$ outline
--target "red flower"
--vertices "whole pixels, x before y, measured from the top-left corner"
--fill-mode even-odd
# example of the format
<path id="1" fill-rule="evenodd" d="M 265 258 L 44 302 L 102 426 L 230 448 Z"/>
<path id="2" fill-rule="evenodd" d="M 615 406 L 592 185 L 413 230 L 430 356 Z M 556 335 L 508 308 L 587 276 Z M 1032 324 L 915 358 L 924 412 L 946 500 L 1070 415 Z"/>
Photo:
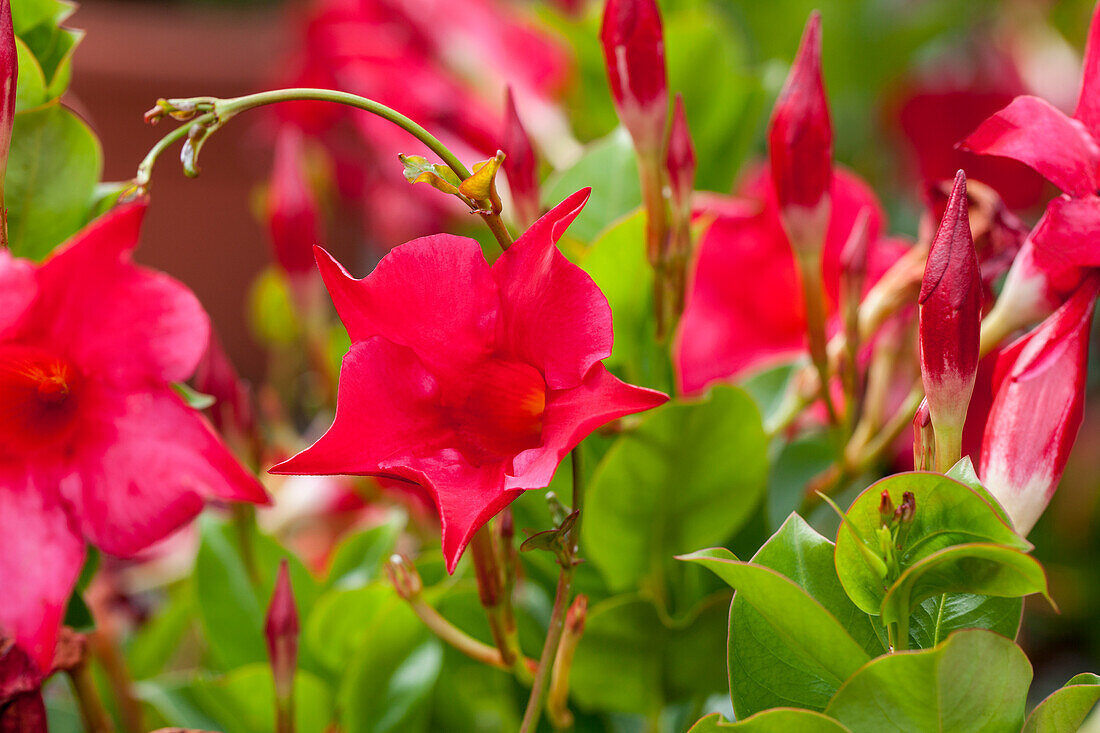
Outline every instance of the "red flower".
<path id="1" fill-rule="evenodd" d="M 686 393 L 698 393 L 713 381 L 738 378 L 751 371 L 776 364 L 806 353 L 806 329 L 802 294 L 790 248 L 779 217 L 779 208 L 769 174 L 762 171 L 751 178 L 740 192 L 750 200 L 740 201 L 723 198 L 702 199 L 697 209 L 701 215 L 716 217 L 700 240 L 698 257 L 674 351 L 680 387 Z M 823 278 L 830 314 L 835 314 L 839 288 L 841 252 L 862 209 L 869 210 L 868 233 L 872 244 L 866 285 L 872 285 L 903 250 L 903 244 L 881 237 L 886 217 L 871 189 L 853 174 L 839 168 L 832 178 L 830 197 L 832 204 L 822 264 Z"/>
<path id="2" fill-rule="evenodd" d="M 1055 492 L 1083 418 L 1089 339 L 1093 308 L 1100 284 L 1100 279 L 1093 274 L 1064 305 L 1033 331 L 1012 344 L 998 357 L 992 378 L 994 398 L 985 427 L 982 443 L 979 473 L 984 483 L 1006 510 L 1020 535 L 1026 535 L 1041 515 Z"/>
<path id="3" fill-rule="evenodd" d="M 832 174 L 832 131 L 821 68 L 821 17 L 815 10 L 807 22 L 797 55 L 774 107 L 768 133 L 771 170 L 780 208 L 786 216 L 789 210 L 797 208 L 806 216 L 822 204 L 830 190 Z"/>
<path id="4" fill-rule="evenodd" d="M 620 119 L 631 135 L 639 151 L 653 153 L 663 147 L 668 116 L 668 90 L 661 16 L 655 0 L 608 0 L 604 12 L 600 35 L 612 96 Z"/>
<path id="5" fill-rule="evenodd" d="M 657 406 L 668 399 L 660 393 L 627 385 L 610 375 L 600 362 L 610 354 L 612 341 L 611 314 L 606 300 L 588 276 L 561 255 L 554 245 L 587 201 L 588 190 L 574 194 L 541 218 L 490 267 L 475 240 L 440 234 L 415 240 L 393 249 L 365 279 L 355 280 L 321 248 L 317 249 L 319 267 L 353 343 L 343 362 L 335 423 L 312 447 L 271 469 L 273 473 L 377 475 L 418 483 L 432 494 L 441 515 L 444 554 L 451 572 L 472 534 L 526 489 L 547 487 L 562 457 L 592 431 L 610 420 Z"/>
<path id="6" fill-rule="evenodd" d="M 188 378 L 206 348 L 210 323 L 194 295 L 174 279 L 134 265 L 129 258 L 137 242 L 145 204 L 133 204 L 116 209 L 83 229 L 39 267 L 0 251 L 0 536 L 6 538 L 0 560 L 0 588 L 5 589 L 0 609 L 0 627 L 27 651 L 42 670 L 48 668 L 65 605 L 83 563 L 85 539 L 108 554 L 130 556 L 169 534 L 197 515 L 206 499 L 265 502 L 267 497 L 255 478 L 242 469 L 201 416 L 183 403 L 169 384 Z"/>
<path id="7" fill-rule="evenodd" d="M 950 441 L 954 464 L 968 407 L 974 387 L 979 355 L 979 340 L 982 299 L 982 287 L 977 257 L 969 225 L 965 175 L 959 171 L 941 223 L 930 247 L 919 297 L 919 338 L 921 371 L 932 423 L 937 436 L 937 449 L 948 447 Z"/>
<path id="8" fill-rule="evenodd" d="M 1072 211 L 1074 223 L 1100 221 L 1100 133 L 1100 8 L 1092 20 L 1077 108 L 1071 118 L 1045 101 L 1034 96 L 1021 96 L 981 124 L 961 145 L 974 152 L 1010 158 L 1025 163 L 1059 187 L 1067 195 L 1051 203 L 1040 224 L 1024 244 L 1008 276 L 996 308 L 988 316 L 990 327 L 999 336 L 1046 316 L 1072 293 L 1087 275 L 1085 269 L 1100 261 L 1100 238 L 1090 223 L 1084 228 L 1057 219 Z"/>

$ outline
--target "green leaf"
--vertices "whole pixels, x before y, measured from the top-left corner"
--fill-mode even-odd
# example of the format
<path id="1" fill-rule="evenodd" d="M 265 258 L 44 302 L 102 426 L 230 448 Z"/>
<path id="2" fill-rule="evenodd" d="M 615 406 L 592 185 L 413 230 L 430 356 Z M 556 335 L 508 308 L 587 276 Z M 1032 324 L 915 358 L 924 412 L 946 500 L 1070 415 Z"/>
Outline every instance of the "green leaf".
<path id="1" fill-rule="evenodd" d="M 316 584 L 300 561 L 271 538 L 258 534 L 253 534 L 253 546 L 259 583 L 254 587 L 241 558 L 236 527 L 205 515 L 200 519 L 201 543 L 196 560 L 194 577 L 197 607 L 213 659 L 222 669 L 231 669 L 255 662 L 266 662 L 267 654 L 263 634 L 263 625 L 280 561 L 285 558 L 289 563 L 291 582 L 300 618 L 307 618 L 316 598 Z"/>
<path id="2" fill-rule="evenodd" d="M 660 582 L 670 569 L 673 556 L 704 546 L 723 542 L 745 523 L 764 492 L 767 469 L 766 440 L 755 403 L 742 391 L 728 386 L 714 389 L 707 401 L 696 403 L 670 403 L 649 413 L 638 428 L 621 436 L 595 470 L 588 493 L 582 535 L 584 554 L 598 567 L 612 590 L 623 590 Z"/>
<path id="3" fill-rule="evenodd" d="M 724 659 L 714 651 L 724 642 L 729 594 L 725 591 L 704 600 L 675 625 L 662 618 L 653 602 L 633 594 L 612 597 L 590 608 L 583 635 L 577 650 L 570 678 L 571 695 L 581 710 L 651 713 L 655 700 L 677 701 L 726 690 Z"/>
<path id="4" fill-rule="evenodd" d="M 16 114 L 5 186 L 5 203 L 8 208 L 9 241 L 12 251 L 18 256 L 41 259 L 82 226 L 102 169 L 102 154 L 98 140 L 86 125 L 57 102 Z"/>
<path id="5" fill-rule="evenodd" d="M 899 566 L 902 573 L 922 559 L 953 545 L 980 542 L 998 544 L 1026 551 L 1032 547 L 1011 529 L 982 497 L 964 484 L 940 474 L 913 472 L 894 475 L 875 483 L 858 496 L 846 513 L 847 521 L 838 531 L 835 559 L 838 575 L 849 596 L 865 613 L 879 615 L 887 590 L 881 578 L 864 558 L 853 528 L 868 539 L 873 538 L 880 525 L 879 506 L 881 492 L 887 490 L 895 506 L 900 504 L 903 491 L 913 492 L 916 502 L 916 512 L 904 545 L 899 554 Z"/>
<path id="6" fill-rule="evenodd" d="M 680 559 L 699 563 L 710 569 L 735 589 L 734 605 L 731 609 L 729 655 L 731 697 L 737 717 L 743 718 L 770 707 L 792 705 L 809 709 L 822 709 L 835 690 L 871 657 L 824 606 L 786 576 L 768 567 L 739 561 L 725 549 L 710 549 L 684 556 Z M 753 639 L 764 641 L 750 646 Z"/>
<path id="7" fill-rule="evenodd" d="M 47 85 L 42 69 L 30 48 L 20 39 L 16 37 L 16 42 L 18 65 L 18 73 L 16 103 L 16 112 L 21 112 L 44 104 L 47 100 Z"/>
<path id="8" fill-rule="evenodd" d="M 900 730 L 915 733 L 947 731 L 955 733 L 1018 731 L 1023 723 L 1027 691 L 1032 675 L 1031 666 L 1022 650 L 1007 638 L 985 630 L 957 631 L 935 649 L 879 657 L 851 676 L 829 703 L 825 713 L 843 723 L 854 733 L 879 733 L 884 730 Z"/>
<path id="9" fill-rule="evenodd" d="M 191 627 L 196 613 L 193 584 L 188 582 L 174 589 L 155 615 L 138 629 L 126 649 L 127 667 L 133 677 L 138 680 L 150 678 L 162 671 L 173 657 L 187 631 Z"/>
<path id="10" fill-rule="evenodd" d="M 555 205 L 579 189 L 591 186 L 592 194 L 584 210 L 570 226 L 568 235 L 584 242 L 591 242 L 609 225 L 641 205 L 641 193 L 632 141 L 624 128 L 619 127 L 605 137 L 590 144 L 581 158 L 571 167 L 552 176 L 545 185 L 542 200 L 547 207 Z M 644 248 L 643 241 L 638 244 Z"/>
<path id="11" fill-rule="evenodd" d="M 887 625 L 906 619 L 913 609 L 926 599 L 952 592 L 965 592 L 988 596 L 1015 597 L 1041 593 L 1049 599 L 1045 574 L 1040 564 L 1033 558 L 1017 550 L 998 545 L 979 543 L 972 543 L 947 548 L 923 558 L 903 572 L 887 593 L 882 604 L 882 624 Z"/>
<path id="12" fill-rule="evenodd" d="M 1023 733 L 1057 733 L 1061 731 L 1075 731 L 1079 729 L 1095 705 L 1100 699 L 1100 676 L 1088 672 L 1074 676 L 1065 686 L 1054 692 L 1045 699 L 1033 710 L 1024 727 Z"/>
<path id="13" fill-rule="evenodd" d="M 188 385 L 184 383 L 172 383 L 171 386 L 173 390 L 189 408 L 196 410 L 203 410 L 215 404 L 216 400 L 213 396 L 199 392 Z"/>
<path id="14" fill-rule="evenodd" d="M 1006 512 L 994 496 L 987 490 L 978 477 L 970 456 L 963 456 L 951 469 L 947 471 L 945 475 L 966 485 L 985 500 L 1003 521 L 1012 528 L 1011 520 Z"/>
<path id="15" fill-rule="evenodd" d="M 815 711 L 793 708 L 773 708 L 736 722 L 726 722 L 717 712 L 700 720 L 690 729 L 688 733 L 716 733 L 729 730 L 739 730 L 745 733 L 772 733 L 779 731 L 786 733 L 850 733 L 847 728 L 831 718 Z"/>
<path id="16" fill-rule="evenodd" d="M 1017 635 L 1022 621 L 1023 599 L 982 596 L 966 593 L 949 593 L 929 598 L 915 608 L 910 618 L 910 648 L 926 649 L 934 647 L 955 631 L 967 628 L 988 629 L 1013 640 Z"/>
<path id="17" fill-rule="evenodd" d="M 196 686 L 196 696 L 203 710 L 218 722 L 225 733 L 268 733 L 275 730 L 274 719 L 275 704 L 274 687 L 271 671 L 266 664 L 253 664 L 239 668 L 216 680 L 202 681 Z M 334 715 L 332 692 L 324 682 L 308 672 L 299 669 L 296 674 L 294 687 L 295 729 L 299 733 L 325 733 Z"/>
<path id="18" fill-rule="evenodd" d="M 770 531 L 778 529 L 780 523 L 802 504 L 808 482 L 836 462 L 836 447 L 833 440 L 825 433 L 811 433 L 799 437 L 792 441 L 783 443 L 773 461 L 768 483 L 767 498 Z"/>
<path id="19" fill-rule="evenodd" d="M 616 222 L 602 233 L 580 259 L 580 265 L 593 279 L 607 298 L 613 315 L 615 336 L 612 354 L 604 363 L 629 383 L 667 390 L 672 386 L 668 351 L 656 343 L 653 313 L 653 271 L 646 258 L 644 233 L 645 213 L 639 210 Z"/>
<path id="20" fill-rule="evenodd" d="M 746 62 L 741 51 L 741 37 L 718 13 L 695 10 L 669 13 L 664 29 L 670 88 L 683 94 L 688 122 L 695 147 L 699 151 L 696 183 L 697 189 L 728 192 L 754 142 L 762 121 L 765 95 L 758 77 L 745 71 Z"/>
<path id="21" fill-rule="evenodd" d="M 390 511 L 386 521 L 369 529 L 351 534 L 340 542 L 334 551 L 327 575 L 326 586 L 345 589 L 362 587 L 376 578 L 383 563 L 392 552 L 396 541 L 407 522 L 406 512 L 395 508 Z"/>
<path id="22" fill-rule="evenodd" d="M 21 37 L 40 25 L 55 27 L 69 17 L 75 10 L 75 4 L 61 0 L 12 0 L 11 7 L 14 31 Z"/>

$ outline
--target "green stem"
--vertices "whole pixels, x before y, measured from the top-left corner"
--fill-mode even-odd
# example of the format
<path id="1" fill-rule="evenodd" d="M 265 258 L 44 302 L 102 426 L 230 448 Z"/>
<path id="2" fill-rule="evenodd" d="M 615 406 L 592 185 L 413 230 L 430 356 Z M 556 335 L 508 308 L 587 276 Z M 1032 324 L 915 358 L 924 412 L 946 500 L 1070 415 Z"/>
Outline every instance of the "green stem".
<path id="1" fill-rule="evenodd" d="M 821 248 L 814 248 L 808 252 L 798 247 L 795 252 L 802 287 L 807 327 L 808 344 L 812 361 L 818 373 L 820 382 L 820 393 L 832 425 L 838 425 L 838 416 L 829 389 L 830 373 L 829 369 L 826 324 L 825 299 L 822 280 L 822 259 Z"/>
<path id="2" fill-rule="evenodd" d="M 438 613 L 435 609 L 422 599 L 418 597 L 409 600 L 411 608 L 421 621 L 440 639 L 473 660 L 507 671 L 512 670 L 511 666 L 505 663 L 498 649 L 483 643 L 469 636 Z M 523 658 L 520 664 L 532 674 L 535 669 L 535 661 Z"/>
<path id="3" fill-rule="evenodd" d="M 289 88 L 256 93 L 229 99 L 217 99 L 207 102 L 201 102 L 191 107 L 202 113 L 191 122 L 178 128 L 157 143 L 140 166 L 136 182 L 139 187 L 147 186 L 153 164 L 161 152 L 174 142 L 188 135 L 189 130 L 197 124 L 213 130 L 241 112 L 272 104 L 293 101 L 320 101 L 336 103 L 365 111 L 387 120 L 412 135 L 436 155 L 462 180 L 469 178 L 471 173 L 455 154 L 425 128 L 406 116 L 374 100 L 341 91 L 309 88 Z M 479 202 L 479 214 L 489 227 L 502 248 L 506 249 L 514 241 L 489 201 Z M 171 107 L 176 100 L 167 100 L 166 104 Z"/>
<path id="4" fill-rule="evenodd" d="M 668 233 L 668 217 L 662 177 L 663 171 L 658 151 L 648 152 L 639 151 L 638 168 L 646 220 L 646 249 L 648 261 L 654 269 L 653 297 L 658 341 L 662 341 L 668 333 L 670 313 L 673 304 L 669 302 L 670 292 L 669 279 L 672 275 L 667 241 Z"/>
<path id="5" fill-rule="evenodd" d="M 78 704 L 80 714 L 86 733 L 114 733 L 115 729 L 110 717 L 106 710 L 98 693 L 89 663 L 85 660 L 68 672 Z"/>

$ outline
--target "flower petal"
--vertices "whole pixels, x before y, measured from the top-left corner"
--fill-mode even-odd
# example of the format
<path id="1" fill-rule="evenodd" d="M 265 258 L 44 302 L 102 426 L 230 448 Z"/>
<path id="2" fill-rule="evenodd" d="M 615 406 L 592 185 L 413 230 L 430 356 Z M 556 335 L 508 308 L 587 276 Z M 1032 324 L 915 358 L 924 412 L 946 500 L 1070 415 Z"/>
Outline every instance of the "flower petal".
<path id="1" fill-rule="evenodd" d="M 4 550 L 0 555 L 0 586 L 4 600 L 0 604 L 0 635 L 10 635 L 31 657 L 44 674 L 51 669 L 57 637 L 68 599 L 84 562 L 84 544 L 74 523 L 65 511 L 53 477 L 30 472 L 11 463 L 1 463 L 0 468 L 0 534 L 4 539 Z"/>
<path id="2" fill-rule="evenodd" d="M 66 351 L 81 368 L 119 385 L 149 380 L 181 381 L 190 376 L 206 348 L 210 321 L 192 291 L 167 275 L 133 265 L 130 254 L 137 244 L 146 204 L 139 203 L 118 207 L 86 226 L 50 257 L 38 270 L 39 298 L 23 324 L 23 337 L 32 342 L 47 342 Z"/>
<path id="3" fill-rule="evenodd" d="M 776 218 L 770 210 L 753 215 L 718 216 L 700 240 L 698 257 L 674 347 L 674 352 L 681 392 L 696 394 L 716 380 L 738 377 L 751 370 L 797 355 L 805 349 L 805 324 L 801 292 L 789 246 Z"/>
<path id="4" fill-rule="evenodd" d="M 455 373 L 492 352 L 498 316 L 499 300 L 489 267 L 477 242 L 472 239 L 442 234 L 413 240 L 392 249 L 366 278 L 356 280 L 322 248 L 315 247 L 318 264 L 336 308 L 353 341 L 361 341 L 376 336 L 409 348 L 434 372 Z"/>
<path id="5" fill-rule="evenodd" d="M 0 249 L 0 339 L 10 329 L 16 326 L 21 316 L 26 312 L 33 302 L 37 292 L 34 268 L 29 261 L 12 257 L 6 249 Z"/>
<path id="6" fill-rule="evenodd" d="M 579 213 L 588 197 L 589 188 L 572 195 L 541 218 L 493 264 L 492 273 L 500 290 L 503 316 L 500 349 L 518 360 L 531 364 L 542 372 L 550 389 L 565 389 L 578 386 L 594 364 L 610 355 L 613 341 L 611 311 L 607 300 L 588 274 L 567 260 L 555 246 L 569 224 Z"/>
<path id="7" fill-rule="evenodd" d="M 961 145 L 965 149 L 978 153 L 1005 157 L 1017 160 L 1031 167 L 1071 196 L 1084 196 L 1100 188 L 1100 147 L 1082 123 L 1067 116 L 1044 100 L 1026 95 L 1018 97 L 1007 106 L 983 122 Z"/>
<path id="8" fill-rule="evenodd" d="M 130 556 L 171 534 L 202 511 L 204 498 L 267 504 L 267 495 L 255 477 L 241 466 L 198 412 L 190 408 L 166 385 L 127 391 L 89 389 L 82 395 L 84 420 L 80 428 L 82 437 L 77 453 L 72 460 L 73 472 L 62 481 L 62 493 L 79 509 L 84 535 L 107 554 Z"/>
<path id="9" fill-rule="evenodd" d="M 1086 45 L 1080 90 L 1076 109 L 1073 116 L 1084 124 L 1095 138 L 1100 138 L 1100 4 L 1094 11 L 1090 27 L 1089 36 Z"/>
<path id="10" fill-rule="evenodd" d="M 551 392 L 543 417 L 544 426 L 541 446 L 520 453 L 514 460 L 511 475 L 507 476 L 504 484 L 507 489 L 524 489 L 543 488 L 549 484 L 561 460 L 590 433 L 615 419 L 654 408 L 666 402 L 669 397 L 660 392 L 627 384 L 614 377 L 602 364 L 595 364 L 586 376 L 582 384 L 575 388 Z"/>
<path id="11" fill-rule="evenodd" d="M 408 456 L 417 446 L 430 448 L 448 436 L 441 434 L 443 419 L 439 406 L 439 385 L 412 349 L 393 343 L 379 336 L 353 343 L 344 358 L 340 376 L 337 410 L 333 424 L 326 433 L 309 448 L 270 469 L 271 474 L 337 475 L 389 475 L 378 463 L 396 455 Z"/>
<path id="12" fill-rule="evenodd" d="M 1064 274 L 1071 273 L 1082 268 L 1100 266 L 1100 197 L 1092 196 L 1076 199 L 1061 196 L 1051 201 L 1031 236 L 1034 247 L 1035 264 L 1056 282 L 1064 279 Z"/>

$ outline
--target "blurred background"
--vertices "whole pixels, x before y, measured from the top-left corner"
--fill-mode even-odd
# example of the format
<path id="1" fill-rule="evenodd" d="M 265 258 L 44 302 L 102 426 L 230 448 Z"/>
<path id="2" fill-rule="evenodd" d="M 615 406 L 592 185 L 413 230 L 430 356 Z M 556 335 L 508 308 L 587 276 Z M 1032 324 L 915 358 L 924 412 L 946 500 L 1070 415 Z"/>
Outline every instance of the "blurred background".
<path id="1" fill-rule="evenodd" d="M 545 204 L 584 184 L 596 187 L 593 204 L 626 212 L 639 204 L 632 162 L 622 157 L 598 41 L 600 1 L 387 0 L 127 2 L 87 0 L 66 24 L 87 31 L 76 53 L 69 104 L 89 122 L 104 144 L 104 180 L 126 180 L 164 130 L 143 125 L 142 114 L 159 97 L 207 95 L 226 97 L 286 85 L 340 88 L 373 97 L 410 115 L 459 151 L 467 162 L 489 157 L 501 144 L 505 85 L 512 85 L 520 118 L 535 139 L 549 178 L 543 187 Z M 948 0 L 663 0 L 671 88 L 683 93 L 700 161 L 697 188 L 729 193 L 747 165 L 762 155 L 768 114 L 812 7 L 823 11 L 825 72 L 836 135 L 835 157 L 871 182 L 891 214 L 890 232 L 915 237 L 927 185 L 952 175 L 958 167 L 995 188 L 1008 206 L 1031 224 L 1054 191 L 1036 175 L 1011 162 L 974 159 L 955 150 L 954 143 L 1018 94 L 1036 94 L 1069 111 L 1075 101 L 1092 0 L 975 2 Z M 264 212 L 276 141 L 290 128 L 328 216 L 320 241 L 362 276 L 387 248 L 418 235 L 470 229 L 470 218 L 458 204 L 406 184 L 396 154 L 421 152 L 411 139 L 359 114 L 297 104 L 287 109 L 255 112 L 220 131 L 204 149 L 201 178 L 189 181 L 168 153 L 155 170 L 150 211 L 139 259 L 182 278 L 209 309 L 231 360 L 246 378 L 261 382 L 273 367 L 267 346 L 280 339 L 277 300 L 288 297 L 263 276 L 276 264 Z M 1090 409 L 1061 488 L 1033 537 L 1062 614 L 1030 598 L 1021 640 L 1036 667 L 1035 695 L 1041 696 L 1079 670 L 1100 668 L 1100 535 L 1096 498 L 1100 475 L 1100 410 Z M 601 170 L 571 168 L 586 144 L 606 147 Z"/>

